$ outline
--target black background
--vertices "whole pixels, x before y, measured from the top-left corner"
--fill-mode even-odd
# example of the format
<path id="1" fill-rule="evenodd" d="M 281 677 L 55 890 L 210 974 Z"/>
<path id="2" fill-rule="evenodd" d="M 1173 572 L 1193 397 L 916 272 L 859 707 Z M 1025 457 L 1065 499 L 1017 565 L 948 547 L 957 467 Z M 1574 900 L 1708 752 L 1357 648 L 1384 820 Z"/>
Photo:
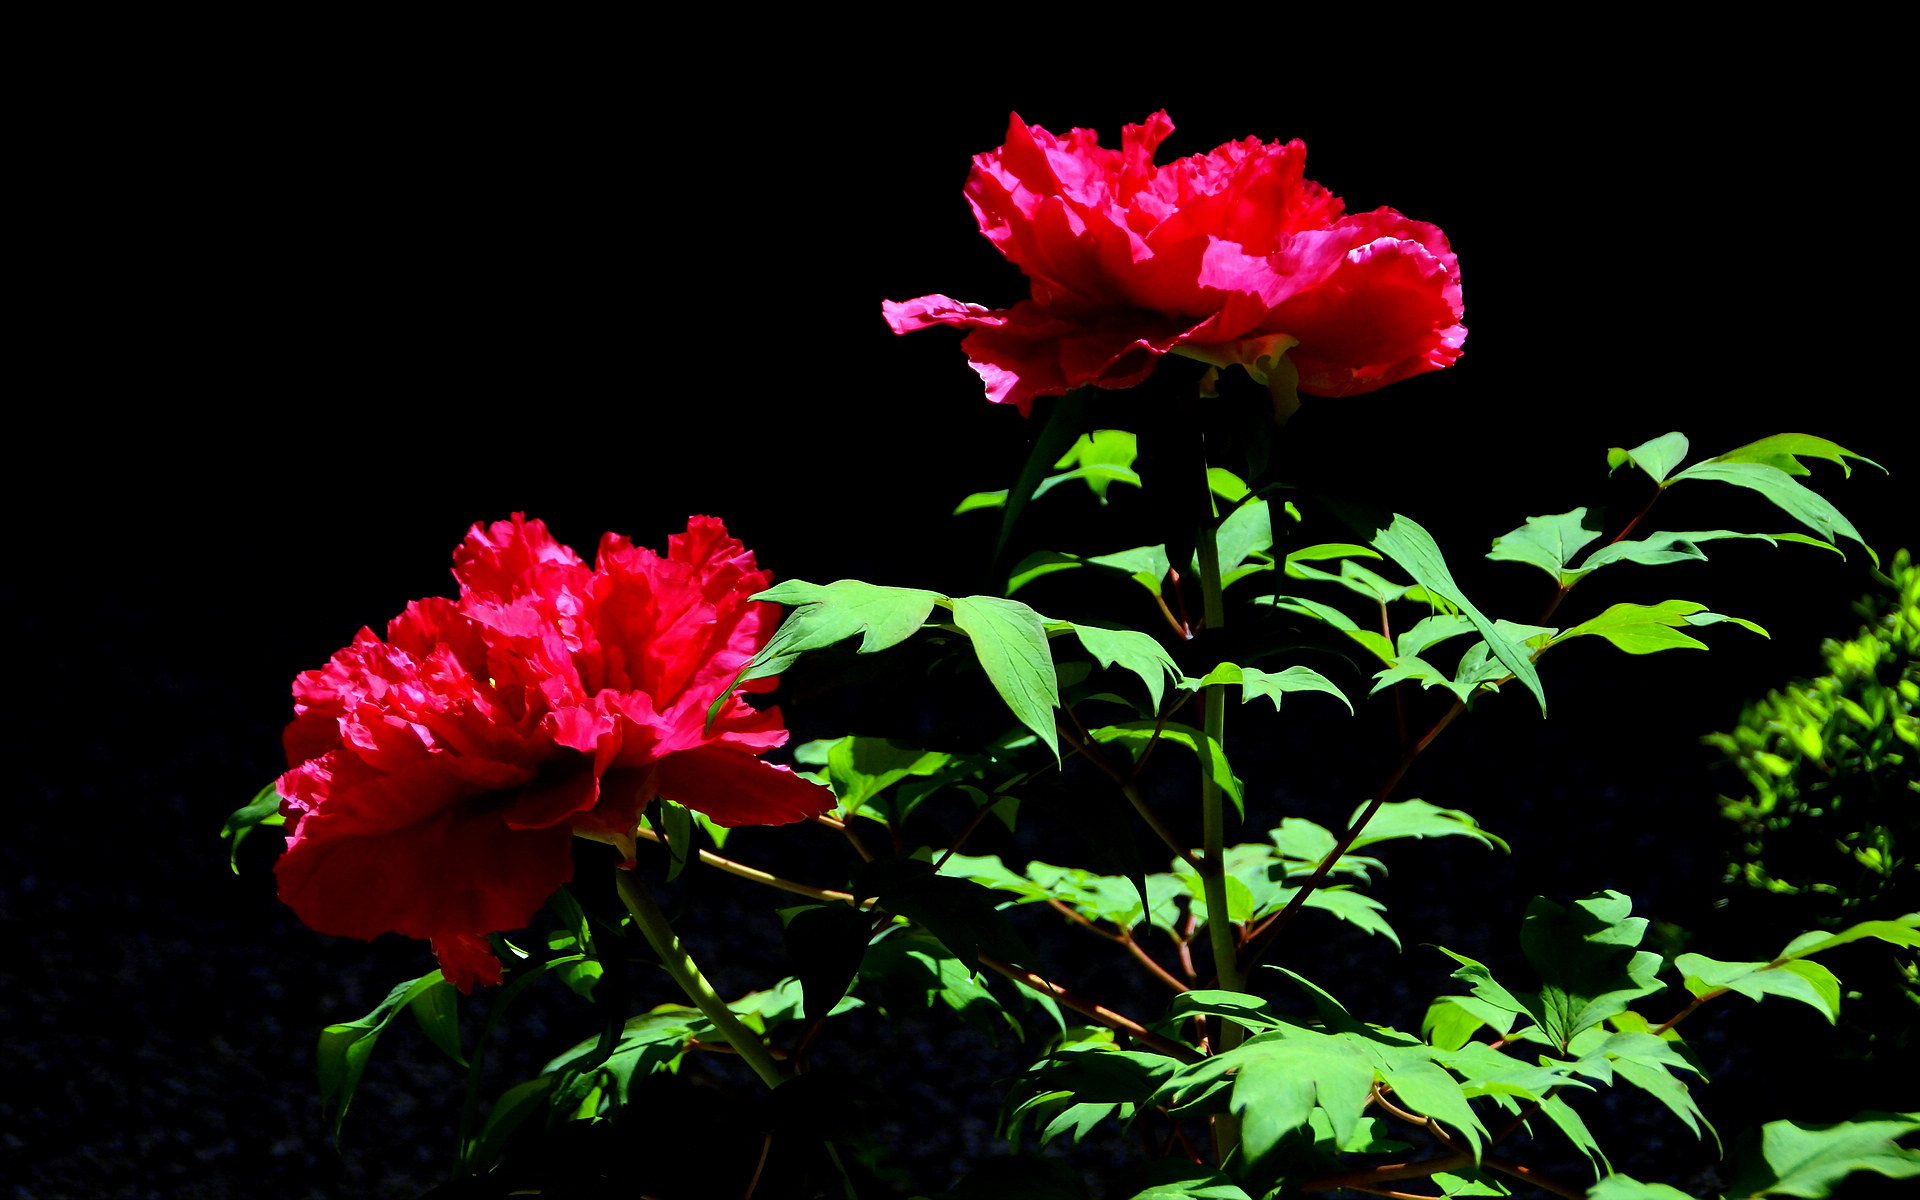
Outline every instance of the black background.
<path id="1" fill-rule="evenodd" d="M 1818 480 L 1883 554 L 1911 540 L 1912 443 L 1897 436 L 1905 312 L 1886 298 L 1907 254 L 1890 156 L 1893 91 L 1879 64 L 1815 39 L 1741 45 L 1701 34 L 1654 47 L 1592 31 L 1510 32 L 1515 50 L 1470 57 L 1426 34 L 1347 30 L 1333 54 L 1300 54 L 1278 33 L 1202 45 L 1143 34 L 1127 60 L 1056 44 L 942 63 L 905 41 L 878 55 L 823 31 L 754 30 L 751 46 L 648 41 L 638 60 L 606 53 L 595 35 L 396 38 L 381 30 L 181 35 L 191 53 L 150 59 L 127 31 L 98 62 L 79 50 L 34 126 L 31 306 L 6 484 L 18 555 L 7 575 L 13 830 L 0 844 L 0 1182 L 23 1197 L 414 1196 L 442 1177 L 452 1136 L 456 1076 L 401 1025 L 381 1045 L 337 1157 L 319 1125 L 310 1054 L 319 1025 L 357 1016 L 429 962 L 421 945 L 344 943 L 309 933 L 272 897 L 273 837 L 257 836 L 227 873 L 219 822 L 278 771 L 290 678 L 418 595 L 449 592 L 448 555 L 470 523 L 528 511 L 585 554 L 606 528 L 657 546 L 693 512 L 719 514 L 777 575 L 984 591 L 991 517 L 948 518 L 959 495 L 1009 483 L 1035 427 L 984 401 L 949 332 L 891 337 L 877 304 L 935 291 L 999 306 L 1025 295 L 1021 279 L 975 232 L 960 192 L 969 154 L 1000 144 L 1009 109 L 1053 130 L 1092 124 L 1106 140 L 1163 105 L 1179 126 L 1162 159 L 1249 134 L 1306 140 L 1310 174 L 1362 211 L 1384 203 L 1444 227 L 1461 259 L 1470 336 L 1460 365 L 1358 400 L 1310 403 L 1286 431 L 1295 477 L 1380 497 L 1433 529 L 1482 606 L 1524 620 L 1545 596 L 1538 574 L 1475 553 L 1526 516 L 1597 502 L 1630 513 L 1639 480 L 1606 477 L 1603 450 L 1680 428 L 1707 454 L 1789 428 L 1829 436 L 1895 469 Z M 1819 666 L 1818 641 L 1856 627 L 1847 603 L 1869 587 L 1865 555 L 1719 542 L 1713 567 L 1619 568 L 1575 593 L 1575 616 L 1616 600 L 1694 599 L 1767 625 L 1771 643 L 1726 626 L 1707 631 L 1717 651 L 1638 660 L 1579 645 L 1548 660 L 1549 723 L 1506 696 L 1449 734 L 1403 793 L 1469 809 L 1516 845 L 1511 859 L 1451 846 L 1392 855 L 1384 887 L 1407 952 L 1324 929 L 1286 958 L 1370 1019 L 1407 1026 L 1447 983 L 1438 941 L 1520 973 L 1513 938 L 1524 898 L 1620 887 L 1649 915 L 1712 930 L 1716 957 L 1763 957 L 1790 933 L 1713 911 L 1721 849 L 1702 734 L 1732 724 L 1744 698 Z M 915 1188 L 937 1191 L 991 1142 L 992 1082 L 1019 1058 L 933 1014 L 903 1043 L 876 1025 L 818 1051 L 862 1071 L 913 1044 L 908 1067 L 881 1074 L 894 1142 Z M 1380 705 L 1347 725 L 1298 700 L 1232 748 L 1266 821 L 1291 813 L 1337 824 L 1388 757 Z M 1892 1099 L 1822 1073 L 1786 1089 L 1743 1048 L 1772 1028 L 1822 1055 L 1818 1017 L 1768 1008 L 1690 1027 L 1721 1080 L 1701 1095 L 1725 1132 L 1777 1115 L 1831 1120 Z M 687 928 L 711 944 L 724 991 L 762 985 L 786 971 L 765 899 L 708 880 Z M 1623 1170 L 1696 1187 L 1712 1156 L 1642 1096 L 1592 1119 Z M 1132 1012 L 1162 1002 L 1093 943 L 1026 918 L 1062 978 Z M 943 710 L 860 709 L 860 695 L 788 703 L 795 739 L 927 728 Z M 588 1032 L 585 1015 L 549 996 L 500 1045 L 496 1088 Z M 1664 500 L 1660 528 L 1788 528 L 1759 500 L 1710 490 Z M 737 853 L 828 884 L 845 866 L 839 844 L 804 833 L 743 833 Z M 1125 502 L 1103 513 L 1063 493 L 1030 535 L 1121 548 Z M 1050 613 L 1074 595 L 1035 587 L 1029 600 Z M 669 1000 L 663 979 L 635 976 L 647 1004 Z"/>

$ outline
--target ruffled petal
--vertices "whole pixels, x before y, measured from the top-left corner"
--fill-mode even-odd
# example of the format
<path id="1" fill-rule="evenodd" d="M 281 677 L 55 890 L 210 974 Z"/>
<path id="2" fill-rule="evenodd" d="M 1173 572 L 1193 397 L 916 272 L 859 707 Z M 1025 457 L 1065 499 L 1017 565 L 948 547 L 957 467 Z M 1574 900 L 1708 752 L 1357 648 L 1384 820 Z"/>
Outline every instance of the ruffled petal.
<path id="1" fill-rule="evenodd" d="M 503 976 L 501 965 L 486 937 L 474 934 L 461 934 L 432 939 L 431 945 L 444 977 L 456 986 L 462 994 L 470 994 L 475 985 L 492 986 L 500 983 Z"/>
<path id="2" fill-rule="evenodd" d="M 836 800 L 830 790 L 794 774 L 790 769 L 720 746 L 708 746 L 671 755 L 658 764 L 658 795 L 704 813 L 723 826 L 784 824 L 831 812 Z"/>

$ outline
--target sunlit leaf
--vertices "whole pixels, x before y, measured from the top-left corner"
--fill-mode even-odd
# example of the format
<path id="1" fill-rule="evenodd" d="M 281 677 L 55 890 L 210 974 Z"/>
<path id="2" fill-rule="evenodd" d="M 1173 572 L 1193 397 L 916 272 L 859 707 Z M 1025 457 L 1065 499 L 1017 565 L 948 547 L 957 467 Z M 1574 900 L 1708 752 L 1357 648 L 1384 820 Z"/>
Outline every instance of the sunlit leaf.
<path id="1" fill-rule="evenodd" d="M 896 740 L 868 737 L 846 737 L 832 744 L 826 762 L 830 784 L 843 808 L 851 813 L 887 788 L 909 777 L 931 776 L 953 761 L 954 756 L 945 752 L 929 751 Z"/>
<path id="2" fill-rule="evenodd" d="M 1731 621 L 1766 637 L 1768 632 L 1749 620 L 1708 612 L 1704 605 L 1689 601 L 1669 600 L 1653 606 L 1623 603 L 1613 605 L 1597 616 L 1556 635 L 1550 644 L 1557 645 L 1576 637 L 1600 636 L 1628 654 L 1646 654 L 1674 648 L 1707 648 L 1705 643 L 1679 631 L 1680 627 L 1691 627 Z"/>
<path id="3" fill-rule="evenodd" d="M 262 826 L 279 826 L 284 824 L 284 818 L 280 811 L 280 799 L 277 789 L 277 782 L 270 782 L 258 792 L 249 803 L 236 810 L 227 818 L 220 835 L 224 839 L 230 838 L 230 868 L 238 875 L 237 856 L 239 845 L 254 828 Z"/>
<path id="4" fill-rule="evenodd" d="M 1527 906 L 1520 937 L 1523 952 L 1543 980 L 1539 997 L 1527 1001 L 1528 1011 L 1557 1045 L 1565 1048 L 1574 1036 L 1625 1010 L 1634 999 L 1660 991 L 1663 985 L 1655 978 L 1663 962 L 1660 954 L 1636 950 L 1647 927 L 1647 919 L 1629 916 L 1632 901 L 1621 893 L 1609 890 L 1583 898 L 1567 908 L 1538 897 Z"/>
<path id="5" fill-rule="evenodd" d="M 1167 678 L 1180 679 L 1181 673 L 1177 663 L 1158 641 L 1146 634 L 1134 630 L 1106 628 L 1075 624 L 1072 630 L 1083 647 L 1105 668 L 1119 667 L 1138 676 L 1147 687 L 1155 711 L 1160 707 Z"/>
<path id="6" fill-rule="evenodd" d="M 1649 475 L 1655 483 L 1663 483 L 1685 457 L 1689 447 L 1688 439 L 1681 433 L 1671 432 L 1652 439 L 1630 450 L 1615 447 L 1608 450 L 1607 458 L 1610 474 L 1630 462 Z"/>
<path id="7" fill-rule="evenodd" d="M 1486 846 L 1508 851 L 1510 847 L 1503 839 L 1482 829 L 1471 815 L 1460 809 L 1441 808 L 1421 799 L 1385 803 L 1380 807 L 1350 848 L 1354 850 L 1383 841 L 1401 838 L 1427 838 L 1449 836 L 1463 836 L 1471 838 Z M 1363 805 L 1356 809 L 1350 822 L 1365 809 Z"/>
<path id="8" fill-rule="evenodd" d="M 1603 530 L 1602 515 L 1582 507 L 1563 514 L 1527 518 L 1523 526 L 1496 539 L 1487 557 L 1492 560 L 1521 562 L 1538 567 L 1560 584 L 1574 554 L 1598 537 Z"/>
<path id="9" fill-rule="evenodd" d="M 952 599 L 953 623 L 972 640 L 976 655 L 989 680 L 1015 717 L 1038 737 L 1059 758 L 1053 712 L 1059 703 L 1058 684 L 1042 618 L 1024 603 L 998 597 L 974 596 Z"/>
<path id="10" fill-rule="evenodd" d="M 1296 666 L 1272 673 L 1252 668 L 1244 668 L 1232 663 L 1221 663 L 1200 679 L 1185 679 L 1180 686 L 1187 691 L 1218 685 L 1240 684 L 1242 704 L 1249 703 L 1260 697 L 1272 700 L 1276 712 L 1280 710 L 1282 694 L 1289 692 L 1311 691 L 1334 695 L 1353 712 L 1352 704 L 1338 687 L 1318 672 L 1303 666 Z"/>
<path id="11" fill-rule="evenodd" d="M 1757 1001 L 1766 995 L 1776 995 L 1800 1001 L 1820 1011 L 1831 1023 L 1837 1021 L 1840 1002 L 1840 982 L 1822 965 L 1808 961 L 1791 961 L 1775 966 L 1765 962 L 1723 962 L 1688 952 L 1675 958 L 1674 967 L 1683 973 L 1684 986 L 1697 998 L 1722 987 Z"/>
<path id="12" fill-rule="evenodd" d="M 1699 463 L 1674 476 L 1669 484 L 1689 480 L 1713 480 L 1756 491 L 1828 542 L 1836 541 L 1836 535 L 1844 536 L 1862 545 L 1878 567 L 1878 558 L 1848 519 L 1828 500 L 1795 481 L 1789 473 L 1765 462 L 1716 460 Z"/>
<path id="13" fill-rule="evenodd" d="M 1808 475 L 1812 471 L 1799 461 L 1798 456 L 1816 457 L 1839 464 L 1848 478 L 1852 471 L 1846 460 L 1850 458 L 1864 462 L 1885 472 L 1886 468 L 1877 462 L 1826 439 L 1799 433 L 1784 433 L 1765 438 L 1717 456 L 1709 461 L 1762 463 L 1794 476 Z"/>
<path id="14" fill-rule="evenodd" d="M 1920 1176 L 1920 1149 L 1905 1148 L 1898 1143 L 1920 1128 L 1920 1114 L 1861 1113 L 1854 1121 L 1823 1125 L 1784 1120 L 1765 1124 L 1757 1139 L 1748 1138 L 1737 1148 L 1735 1176 L 1727 1192 L 1729 1197 L 1791 1196 L 1817 1200 L 1834 1194 L 1834 1186 L 1855 1172 L 1874 1172 L 1894 1179 Z"/>
<path id="15" fill-rule="evenodd" d="M 1910 947 L 1920 946 L 1920 913 L 1910 913 L 1893 920 L 1872 920 L 1856 924 L 1836 933 L 1827 931 L 1809 931 L 1798 936 L 1784 948 L 1778 957 L 1784 959 L 1804 958 L 1838 946 L 1867 938 L 1882 940 L 1897 946 Z"/>

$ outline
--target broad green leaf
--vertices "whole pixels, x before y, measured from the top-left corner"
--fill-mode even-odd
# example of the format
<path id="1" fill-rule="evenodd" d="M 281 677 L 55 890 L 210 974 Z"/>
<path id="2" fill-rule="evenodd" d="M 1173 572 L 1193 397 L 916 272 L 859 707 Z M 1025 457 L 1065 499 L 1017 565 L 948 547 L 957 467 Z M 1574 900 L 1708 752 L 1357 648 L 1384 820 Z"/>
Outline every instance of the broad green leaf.
<path id="1" fill-rule="evenodd" d="M 1555 1089 L 1582 1085 L 1551 1065 L 1535 1064 L 1493 1048 L 1490 1044 L 1469 1041 L 1449 1050 L 1436 1045 L 1431 1052 L 1434 1060 L 1463 1076 L 1462 1089 L 1469 1098 L 1490 1095 L 1538 1101 Z M 1481 1003 L 1470 997 L 1458 997 L 1471 1004 Z M 1498 1014 L 1509 1019 L 1512 1014 Z"/>
<path id="2" fill-rule="evenodd" d="M 1431 1059 L 1429 1047 L 1418 1044 L 1375 1052 L 1382 1077 L 1393 1089 L 1401 1104 L 1452 1127 L 1466 1137 L 1477 1157 L 1488 1134 L 1472 1107 L 1460 1081 Z"/>
<path id="3" fill-rule="evenodd" d="M 1240 1056 L 1232 1094 L 1231 1109 L 1241 1115 L 1242 1147 L 1250 1162 L 1257 1163 L 1273 1152 L 1287 1135 L 1307 1126 L 1316 1105 L 1324 1111 L 1337 1141 L 1348 1141 L 1355 1136 L 1375 1079 L 1374 1067 L 1365 1052 L 1343 1040 L 1302 1030 L 1250 1042 L 1227 1054 Z"/>
<path id="4" fill-rule="evenodd" d="M 1691 1200 L 1688 1194 L 1667 1184 L 1642 1182 L 1624 1175 L 1614 1174 L 1605 1177 L 1591 1187 L 1587 1193 L 1588 1200 Z"/>
<path id="5" fill-rule="evenodd" d="M 1270 549 L 1272 545 L 1272 529 L 1266 500 L 1254 500 L 1243 504 L 1227 516 L 1216 531 L 1216 543 L 1220 570 L 1224 576 L 1238 570 L 1252 554 Z"/>
<path id="6" fill-rule="evenodd" d="M 1552 1041 L 1563 1049 L 1578 1034 L 1625 1010 L 1632 1000 L 1663 990 L 1656 977 L 1663 961 L 1658 953 L 1636 950 L 1647 927 L 1647 919 L 1628 916 L 1632 901 L 1621 893 L 1609 890 L 1583 898 L 1567 908 L 1538 897 L 1527 906 L 1520 937 L 1523 951 L 1543 981 L 1539 996 L 1527 1002 L 1528 1010 Z"/>
<path id="7" fill-rule="evenodd" d="M 1650 440 L 1632 449 L 1610 448 L 1608 452 L 1609 474 L 1630 462 L 1650 476 L 1654 482 L 1664 484 L 1667 478 L 1685 457 L 1689 447 L 1688 439 L 1681 433 L 1671 432 Z"/>
<path id="8" fill-rule="evenodd" d="M 1689 601 L 1669 600 L 1653 606 L 1623 603 L 1613 605 L 1597 616 L 1554 637 L 1550 645 L 1557 645 L 1580 636 L 1601 636 L 1626 653 L 1640 655 L 1675 648 L 1707 648 L 1705 643 L 1678 631 L 1681 626 L 1698 626 L 1730 621 L 1767 637 L 1767 632 L 1751 621 L 1707 612 L 1704 605 Z"/>
<path id="9" fill-rule="evenodd" d="M 1441 808 L 1421 799 L 1383 803 L 1350 848 L 1354 850 L 1383 841 L 1400 838 L 1427 838 L 1449 836 L 1463 836 L 1471 838 L 1486 846 L 1511 851 L 1506 841 L 1480 828 L 1474 818 L 1464 810 Z M 1349 826 L 1367 806 L 1361 804 L 1349 819 Z"/>
<path id="10" fill-rule="evenodd" d="M 1885 472 L 1887 468 L 1876 462 L 1826 439 L 1800 433 L 1784 433 L 1765 438 L 1717 456 L 1710 461 L 1728 463 L 1761 463 L 1795 476 L 1808 475 L 1812 471 L 1798 461 L 1798 456 L 1816 457 L 1839 464 L 1848 478 L 1852 471 L 1846 459 L 1857 459 Z"/>
<path id="11" fill-rule="evenodd" d="M 1920 1114 L 1861 1113 L 1854 1121 L 1827 1125 L 1804 1124 L 1788 1120 L 1770 1122 L 1761 1129 L 1757 1147 L 1747 1138 L 1737 1154 L 1736 1175 L 1728 1190 L 1728 1197 L 1792 1196 L 1815 1200 L 1833 1195 L 1835 1185 L 1855 1172 L 1873 1172 L 1895 1179 L 1920 1175 L 1920 1149 L 1903 1148 L 1898 1141 L 1920 1129 Z"/>
<path id="12" fill-rule="evenodd" d="M 1052 1116 L 1039 1135 L 1043 1146 L 1061 1134 L 1071 1132 L 1076 1144 L 1092 1126 L 1117 1112 L 1128 1116 L 1137 1106 L 1146 1103 L 1180 1065 L 1179 1061 L 1156 1054 L 1123 1051 L 1107 1048 L 1057 1050 L 1010 1081 L 1006 1120 L 1008 1140 L 1018 1143 L 1020 1126 L 1030 1118 Z"/>
<path id="13" fill-rule="evenodd" d="M 1243 705 L 1260 697 L 1272 700 L 1276 712 L 1280 710 L 1282 695 L 1287 692 L 1312 691 L 1334 695 L 1353 712 L 1351 703 L 1337 686 L 1318 672 L 1303 666 L 1295 666 L 1276 673 L 1271 673 L 1252 668 L 1244 668 L 1232 663 L 1221 663 L 1201 678 L 1183 680 L 1180 686 L 1185 690 L 1197 690 L 1206 686 L 1240 684 Z"/>
<path id="14" fill-rule="evenodd" d="M 843 808 L 850 812 L 856 810 L 887 788 L 909 777 L 924 777 L 934 775 L 953 761 L 951 753 L 924 750 L 892 739 L 850 736 L 833 743 L 826 760 L 830 783 Z"/>
<path id="15" fill-rule="evenodd" d="M 1464 616 L 1456 613 L 1440 613 L 1424 618 L 1401 634 L 1396 641 L 1397 653 L 1402 656 L 1416 656 L 1433 646 L 1455 637 L 1475 632 L 1474 624 Z"/>
<path id="16" fill-rule="evenodd" d="M 1408 572 L 1420 586 L 1457 606 L 1487 641 L 1492 655 L 1533 693 L 1544 716 L 1546 710 L 1543 688 L 1528 653 L 1500 636 L 1492 621 L 1475 608 L 1452 578 L 1439 548 L 1425 529 L 1407 517 L 1397 514 L 1383 522 L 1351 512 L 1341 513 L 1356 528 L 1369 534 L 1368 542 Z"/>
<path id="17" fill-rule="evenodd" d="M 1058 684 L 1042 618 L 1026 604 L 989 595 L 953 598 L 952 609 L 954 624 L 972 640 L 979 661 L 990 682 L 1017 719 L 1040 738 L 1058 760 L 1058 745 L 1052 710 L 1059 705 Z"/>
<path id="18" fill-rule="evenodd" d="M 1167 676 L 1179 681 L 1181 674 L 1178 665 L 1162 645 L 1149 635 L 1134 630 L 1106 628 L 1075 624 L 1072 630 L 1083 647 L 1104 668 L 1120 667 L 1137 675 L 1147 687 L 1155 712 L 1160 708 Z"/>
<path id="19" fill-rule="evenodd" d="M 231 839 L 230 852 L 230 868 L 238 875 L 237 854 L 240 843 L 255 827 L 284 825 L 284 818 L 280 811 L 280 799 L 275 781 L 269 783 L 259 791 L 249 803 L 233 812 L 227 819 L 221 832 L 222 839 Z"/>
<path id="20" fill-rule="evenodd" d="M 1782 959 L 1799 959 L 1865 938 L 1876 938 L 1897 946 L 1910 947 L 1920 946 L 1920 913 L 1911 913 L 1893 920 L 1873 920 L 1859 923 L 1837 933 L 1810 931 L 1793 939 L 1778 957 Z"/>
<path id="21" fill-rule="evenodd" d="M 1441 996 L 1430 1005 L 1422 1021 L 1421 1032 L 1438 1050 L 1459 1051 L 1468 1045 L 1473 1034 L 1482 1026 L 1491 1026 L 1499 1035 L 1505 1035 L 1511 1028 L 1518 1010 L 1505 1010 L 1473 996 Z"/>
<path id="22" fill-rule="evenodd" d="M 1128 1175 L 1127 1181 L 1132 1190 L 1125 1200 L 1252 1200 L 1249 1194 L 1216 1168 L 1179 1157 L 1170 1157 L 1149 1162 Z"/>
<path id="23" fill-rule="evenodd" d="M 1789 961 L 1776 966 L 1763 962 L 1723 962 L 1688 952 L 1675 958 L 1674 965 L 1684 975 L 1684 985 L 1696 998 L 1722 987 L 1757 1001 L 1768 995 L 1777 995 L 1800 1001 L 1822 1012 L 1831 1023 L 1837 1021 L 1840 999 L 1839 981 L 1822 965 L 1806 961 Z"/>
<path id="24" fill-rule="evenodd" d="M 902 642 L 922 626 L 941 597 L 932 591 L 879 586 L 855 580 L 842 580 L 825 586 L 791 579 L 753 596 L 753 600 L 794 606 L 772 636 L 723 693 L 710 704 L 706 717 L 709 727 L 722 706 L 741 683 L 779 674 L 804 652 L 825 648 L 859 634 L 862 640 L 857 653 L 874 653 Z"/>
<path id="25" fill-rule="evenodd" d="M 1686 480 L 1715 480 L 1756 491 L 1828 542 L 1834 542 L 1838 534 L 1864 546 L 1877 567 L 1877 554 L 1866 544 L 1850 521 L 1828 500 L 1795 481 L 1788 472 L 1762 462 L 1710 460 L 1695 465 L 1673 477 L 1670 484 Z"/>
<path id="26" fill-rule="evenodd" d="M 396 985 L 372 1012 L 357 1021 L 329 1025 L 320 1033 L 317 1060 L 323 1119 L 328 1122 L 338 1142 L 343 1119 L 378 1038 L 398 1012 L 435 989 L 453 990 L 438 969 L 418 978 Z M 431 1001 L 414 1010 L 435 1044 L 446 1046 L 445 1018 L 439 1001 Z M 452 1036 L 453 1054 L 458 1055 L 457 1022 Z"/>
<path id="27" fill-rule="evenodd" d="M 1568 565 L 1574 554 L 1598 537 L 1603 530 L 1601 513 L 1581 507 L 1562 514 L 1527 518 L 1523 526 L 1495 539 L 1487 558 L 1491 560 L 1521 562 L 1538 567 L 1559 583 L 1564 583 Z"/>
<path id="28" fill-rule="evenodd" d="M 1242 785 L 1232 772 L 1222 747 L 1199 730 L 1179 723 L 1142 720 L 1121 723 L 1092 730 L 1089 735 L 1100 744 L 1119 743 L 1136 755 L 1154 740 L 1157 727 L 1159 739 L 1183 746 L 1195 755 L 1244 819 L 1244 806 Z"/>

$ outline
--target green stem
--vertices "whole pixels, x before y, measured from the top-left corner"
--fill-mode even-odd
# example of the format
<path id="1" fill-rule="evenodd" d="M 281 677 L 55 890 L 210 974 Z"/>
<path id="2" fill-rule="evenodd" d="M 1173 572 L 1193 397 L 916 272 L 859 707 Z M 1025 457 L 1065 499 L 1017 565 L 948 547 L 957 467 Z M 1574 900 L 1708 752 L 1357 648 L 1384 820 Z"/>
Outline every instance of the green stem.
<path id="1" fill-rule="evenodd" d="M 1224 802 L 1211 768 L 1209 748 L 1202 748 L 1201 776 L 1203 833 L 1203 853 L 1200 862 L 1204 897 L 1208 911 L 1207 929 L 1221 989 L 1242 991 L 1244 980 L 1237 963 L 1239 948 L 1229 916 L 1224 863 Z M 1216 527 L 1208 521 L 1198 531 L 1196 546 L 1203 598 L 1204 628 L 1217 631 L 1225 623 Z M 1224 746 L 1225 685 L 1212 685 L 1204 690 L 1204 732 L 1211 743 Z M 1214 1121 L 1216 1155 L 1223 1163 L 1239 1142 L 1238 1119 L 1224 1113 Z M 1219 1051 L 1232 1049 L 1245 1038 L 1242 1027 L 1222 1019 L 1219 1025 Z"/>
<path id="2" fill-rule="evenodd" d="M 741 1056 L 770 1089 L 778 1086 L 785 1078 L 761 1039 L 740 1022 L 709 984 L 678 939 L 667 920 L 633 870 L 616 870 L 617 887 L 621 898 L 668 973 L 721 1035 Z"/>

